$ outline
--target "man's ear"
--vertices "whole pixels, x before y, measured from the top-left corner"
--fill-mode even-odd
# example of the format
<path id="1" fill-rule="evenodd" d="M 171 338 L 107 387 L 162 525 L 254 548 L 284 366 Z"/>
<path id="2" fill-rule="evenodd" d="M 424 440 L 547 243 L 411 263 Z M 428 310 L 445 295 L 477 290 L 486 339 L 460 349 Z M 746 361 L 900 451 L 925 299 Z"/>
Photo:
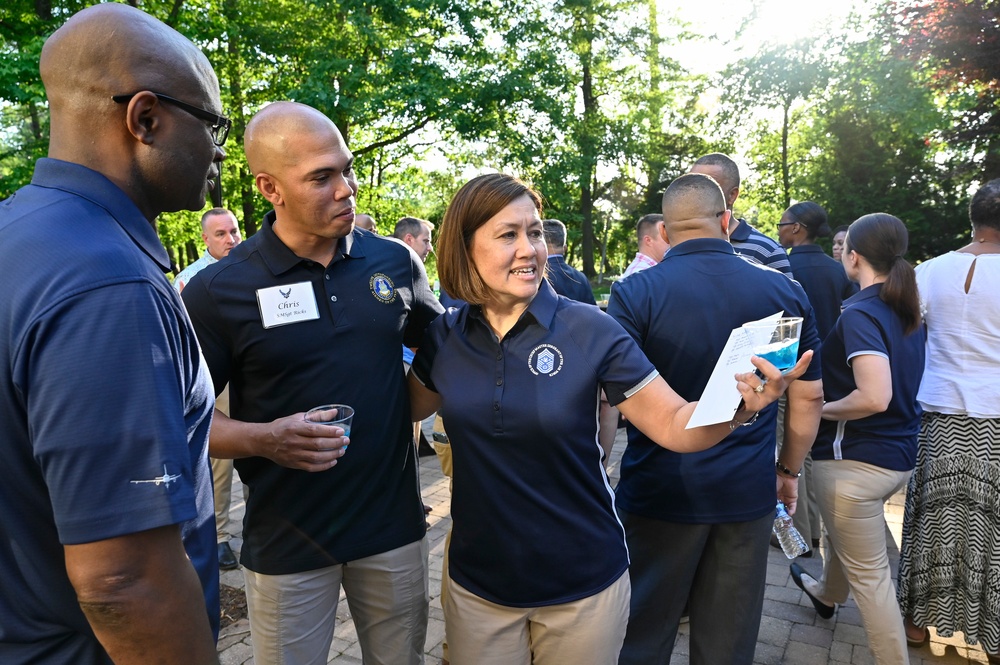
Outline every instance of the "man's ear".
<path id="1" fill-rule="evenodd" d="M 737 199 L 740 192 L 739 186 L 731 188 L 727 197 L 727 207 L 732 208 L 732 206 Z"/>
<path id="2" fill-rule="evenodd" d="M 149 145 L 153 143 L 156 133 L 162 128 L 162 120 L 160 116 L 162 109 L 162 104 L 152 92 L 144 91 L 137 94 L 128 102 L 126 112 L 126 126 L 131 134 L 139 141 L 144 144 Z"/>
<path id="3" fill-rule="evenodd" d="M 255 176 L 255 184 L 262 195 L 275 207 L 283 206 L 283 198 L 280 192 L 278 183 L 273 177 L 266 173 L 262 172 Z"/>
<path id="4" fill-rule="evenodd" d="M 721 215 L 720 222 L 721 229 L 724 235 L 728 238 L 729 236 L 729 226 L 732 214 L 731 210 L 728 209 Z"/>

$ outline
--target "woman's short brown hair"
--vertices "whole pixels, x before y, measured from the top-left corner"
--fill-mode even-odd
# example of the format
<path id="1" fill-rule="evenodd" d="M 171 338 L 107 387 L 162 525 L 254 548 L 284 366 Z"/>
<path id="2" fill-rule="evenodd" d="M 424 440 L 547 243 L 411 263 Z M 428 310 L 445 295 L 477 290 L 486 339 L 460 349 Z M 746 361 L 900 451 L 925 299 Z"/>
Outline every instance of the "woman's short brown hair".
<path id="1" fill-rule="evenodd" d="M 474 233 L 484 224 L 508 205 L 522 196 L 529 196 L 541 215 L 542 204 L 540 195 L 518 178 L 506 174 L 494 173 L 479 176 L 466 183 L 453 197 L 445 213 L 439 230 L 437 254 L 437 269 L 441 287 L 451 296 L 473 304 L 484 304 L 489 298 L 489 291 L 472 262 L 469 251 Z"/>

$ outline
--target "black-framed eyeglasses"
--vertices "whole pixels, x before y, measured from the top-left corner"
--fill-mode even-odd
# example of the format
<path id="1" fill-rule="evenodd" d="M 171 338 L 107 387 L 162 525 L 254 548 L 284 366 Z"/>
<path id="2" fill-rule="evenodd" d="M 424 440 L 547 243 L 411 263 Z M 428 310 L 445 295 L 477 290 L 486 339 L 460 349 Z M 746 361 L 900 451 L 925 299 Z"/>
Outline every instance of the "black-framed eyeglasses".
<path id="1" fill-rule="evenodd" d="M 789 225 L 798 224 L 798 222 L 790 222 L 780 223 L 780 222 L 776 225 L 780 227 L 781 226 Z"/>
<path id="2" fill-rule="evenodd" d="M 149 91 L 162 101 L 170 104 L 201 120 L 211 123 L 211 129 L 213 141 L 217 146 L 224 146 L 233 122 L 227 117 L 213 113 L 161 93 Z M 116 95 L 112 96 L 112 100 L 116 103 L 128 103 L 138 92 L 130 94 Z"/>

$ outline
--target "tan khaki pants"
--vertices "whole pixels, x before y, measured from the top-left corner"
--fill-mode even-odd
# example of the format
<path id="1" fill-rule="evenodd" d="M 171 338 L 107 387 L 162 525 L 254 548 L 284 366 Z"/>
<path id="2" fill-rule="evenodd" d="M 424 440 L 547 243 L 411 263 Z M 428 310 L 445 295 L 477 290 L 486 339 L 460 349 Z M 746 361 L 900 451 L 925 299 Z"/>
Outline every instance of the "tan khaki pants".
<path id="1" fill-rule="evenodd" d="M 813 479 L 820 510 L 830 541 L 819 597 L 825 602 L 841 604 L 847 600 L 849 592 L 853 593 L 860 611 L 871 650 L 878 665 L 906 665 L 908 659 L 904 628 L 891 575 L 887 550 L 884 505 L 889 498 L 907 484 L 912 471 L 895 471 L 852 460 L 813 460 Z"/>
<path id="2" fill-rule="evenodd" d="M 631 587 L 627 571 L 609 587 L 594 595 L 571 603 L 535 608 L 517 608 L 498 605 L 481 598 L 452 581 L 444 570 L 442 584 L 449 588 L 443 602 L 451 665 L 616 665 L 624 638 L 628 618 Z"/>
<path id="3" fill-rule="evenodd" d="M 326 665 L 333 636 L 341 584 L 345 592 L 366 665 L 418 665 L 423 663 L 428 615 L 427 539 L 378 555 L 316 570 L 286 575 L 262 575 L 244 568 L 254 658 L 254 662 L 269 665 Z"/>

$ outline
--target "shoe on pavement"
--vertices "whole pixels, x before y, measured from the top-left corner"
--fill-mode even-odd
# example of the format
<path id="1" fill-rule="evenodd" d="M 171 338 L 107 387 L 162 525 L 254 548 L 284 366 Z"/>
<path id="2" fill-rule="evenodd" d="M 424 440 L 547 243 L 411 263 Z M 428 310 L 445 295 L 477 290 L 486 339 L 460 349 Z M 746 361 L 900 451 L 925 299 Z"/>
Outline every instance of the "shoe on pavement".
<path id="1" fill-rule="evenodd" d="M 790 572 L 793 580 L 798 587 L 805 593 L 812 603 L 816 611 L 821 618 L 828 619 L 834 615 L 836 609 L 836 605 L 831 606 L 824 603 L 807 590 L 803 582 L 803 577 L 807 577 L 814 582 L 816 580 L 807 573 L 795 562 L 790 565 Z"/>
<path id="2" fill-rule="evenodd" d="M 232 570 L 239 567 L 238 561 L 229 543 L 230 542 L 218 543 L 218 559 L 220 570 Z"/>

